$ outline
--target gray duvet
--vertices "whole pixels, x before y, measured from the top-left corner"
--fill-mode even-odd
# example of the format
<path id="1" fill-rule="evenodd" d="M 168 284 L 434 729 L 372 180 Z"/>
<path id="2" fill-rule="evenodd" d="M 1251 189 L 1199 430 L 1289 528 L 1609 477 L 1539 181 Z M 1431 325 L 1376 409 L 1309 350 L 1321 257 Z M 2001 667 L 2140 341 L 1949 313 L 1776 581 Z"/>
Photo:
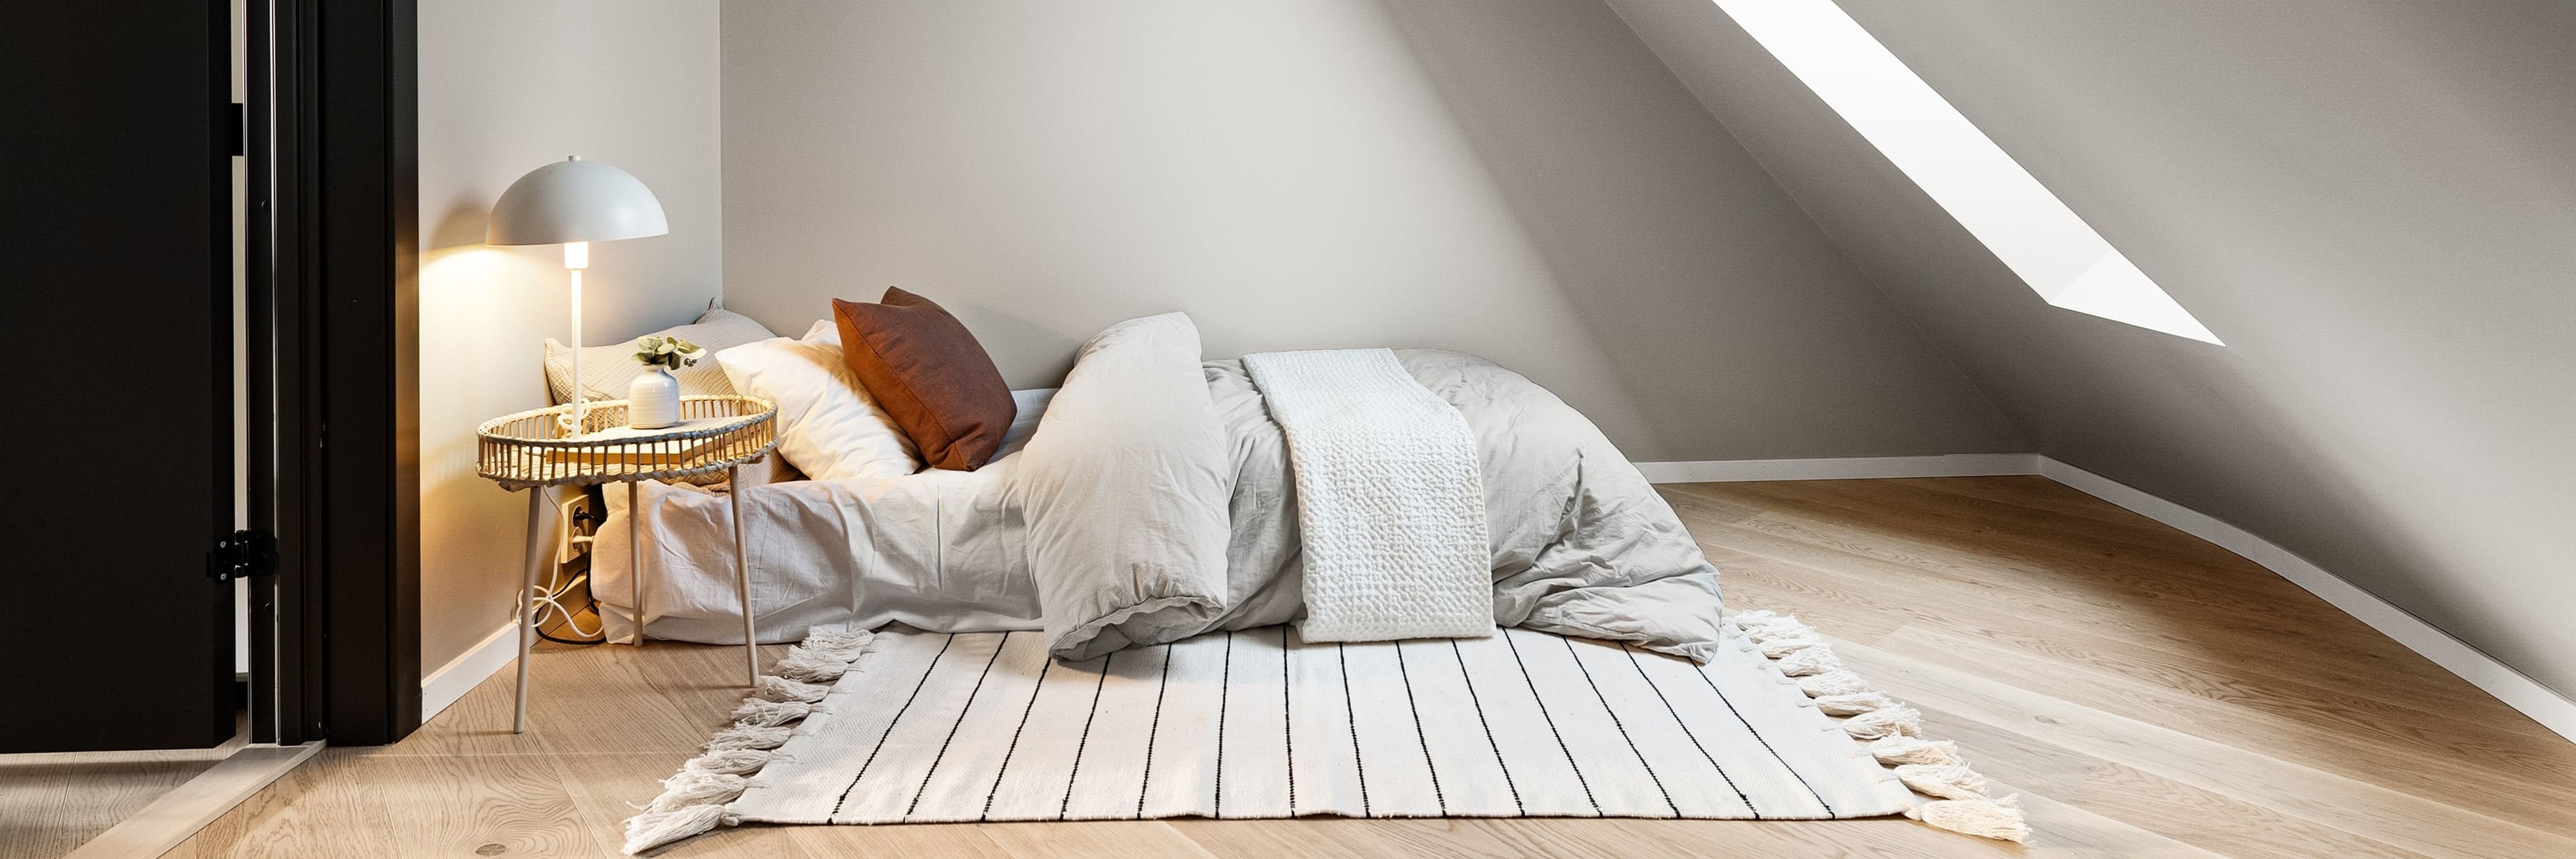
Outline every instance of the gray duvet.
<path id="1" fill-rule="evenodd" d="M 1295 621 L 1303 609 L 1298 509 L 1284 437 L 1239 360 L 1200 361 L 1197 333 L 1184 315 L 1168 314 L 1115 325 L 1088 344 L 1021 455 L 1004 495 L 1026 524 L 1029 568 L 1050 649 L 1063 658 L 1082 659 L 1126 647 L 1170 641 L 1217 629 L 1236 629 Z M 1477 438 L 1491 551 L 1496 623 L 1625 642 L 1699 659 L 1718 642 L 1721 599 L 1716 572 L 1651 485 L 1586 418 L 1528 379 L 1481 358 L 1439 350 L 1395 349 L 1405 371 L 1463 415 Z"/>

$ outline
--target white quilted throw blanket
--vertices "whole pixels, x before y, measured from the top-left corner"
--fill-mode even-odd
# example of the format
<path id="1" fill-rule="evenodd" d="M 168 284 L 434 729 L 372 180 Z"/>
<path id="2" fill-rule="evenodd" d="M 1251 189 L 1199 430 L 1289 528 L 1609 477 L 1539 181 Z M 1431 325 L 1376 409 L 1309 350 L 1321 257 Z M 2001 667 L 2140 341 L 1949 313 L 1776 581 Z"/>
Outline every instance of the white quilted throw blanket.
<path id="1" fill-rule="evenodd" d="M 1242 361 L 1287 440 L 1297 494 L 1304 555 L 1304 595 L 1307 613 L 1298 630 L 1307 641 L 1346 642 L 1491 635 L 1494 628 L 1489 546 L 1476 439 L 1458 411 L 1418 383 L 1386 348 L 1262 353 L 1247 355 Z"/>

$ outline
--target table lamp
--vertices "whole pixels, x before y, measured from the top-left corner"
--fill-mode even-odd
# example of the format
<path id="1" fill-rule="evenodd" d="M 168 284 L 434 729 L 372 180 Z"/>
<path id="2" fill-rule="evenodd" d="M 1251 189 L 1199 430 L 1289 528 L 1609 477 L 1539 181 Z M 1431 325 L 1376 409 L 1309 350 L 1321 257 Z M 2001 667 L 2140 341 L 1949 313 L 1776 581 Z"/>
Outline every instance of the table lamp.
<path id="1" fill-rule="evenodd" d="M 588 243 L 664 235 L 669 228 L 658 198 L 639 180 L 615 166 L 581 159 L 578 155 L 530 171 L 507 187 L 490 212 L 486 243 L 498 246 L 562 244 L 570 282 L 572 336 L 572 410 L 561 419 L 567 435 L 580 434 L 586 412 L 586 383 L 581 371 L 582 331 L 582 272 L 588 265 Z"/>

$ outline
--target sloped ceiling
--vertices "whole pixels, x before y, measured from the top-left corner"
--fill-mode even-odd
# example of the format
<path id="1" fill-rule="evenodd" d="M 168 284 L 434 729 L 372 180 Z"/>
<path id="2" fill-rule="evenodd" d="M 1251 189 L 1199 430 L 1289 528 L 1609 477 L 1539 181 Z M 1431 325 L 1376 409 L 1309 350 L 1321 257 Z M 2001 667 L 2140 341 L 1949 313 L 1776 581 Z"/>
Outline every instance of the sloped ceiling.
<path id="1" fill-rule="evenodd" d="M 2576 419 L 2576 50 L 2576 8 L 2562 3 L 2241 2 L 2065 3 L 2048 0 L 1839 0 L 1852 16 L 2227 342 L 2221 348 L 2048 307 L 1708 0 L 1606 0 L 1821 226 L 2049 455 L 2227 520 L 2299 553 L 2567 695 L 2576 687 Z"/>
<path id="2" fill-rule="evenodd" d="M 722 5 L 724 303 L 784 333 L 801 332 L 837 298 L 872 298 L 892 283 L 930 295 L 964 319 L 1016 387 L 1055 385 L 1085 337 L 1122 318 L 1182 309 L 1196 319 L 1210 355 L 1338 346 L 1433 346 L 1477 353 L 1528 374 L 1589 414 L 1629 455 L 1645 460 L 1718 460 L 2028 451 L 2028 440 L 1843 256 L 1611 10 L 1594 0 L 1307 0 L 1259 3 L 770 0 Z"/>

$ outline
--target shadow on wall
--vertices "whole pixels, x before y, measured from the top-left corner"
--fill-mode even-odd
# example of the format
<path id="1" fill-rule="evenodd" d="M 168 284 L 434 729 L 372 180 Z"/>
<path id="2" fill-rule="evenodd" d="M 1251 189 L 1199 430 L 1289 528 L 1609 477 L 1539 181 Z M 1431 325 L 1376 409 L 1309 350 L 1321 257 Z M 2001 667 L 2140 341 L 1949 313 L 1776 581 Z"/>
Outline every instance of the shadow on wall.
<path id="1" fill-rule="evenodd" d="M 427 253 L 469 246 L 482 247 L 486 238 L 489 213 L 488 208 L 459 202 L 454 204 L 437 218 L 423 250 Z"/>
<path id="2" fill-rule="evenodd" d="M 1559 285 L 1655 428 L 1714 428 L 1716 437 L 1755 438 L 1763 427 L 1800 427 L 1800 442 L 1711 452 L 1725 458 L 2009 452 L 2029 449 L 2029 440 L 1904 318 L 1612 11 L 1598 3 L 1387 2 L 1386 11 Z"/>

